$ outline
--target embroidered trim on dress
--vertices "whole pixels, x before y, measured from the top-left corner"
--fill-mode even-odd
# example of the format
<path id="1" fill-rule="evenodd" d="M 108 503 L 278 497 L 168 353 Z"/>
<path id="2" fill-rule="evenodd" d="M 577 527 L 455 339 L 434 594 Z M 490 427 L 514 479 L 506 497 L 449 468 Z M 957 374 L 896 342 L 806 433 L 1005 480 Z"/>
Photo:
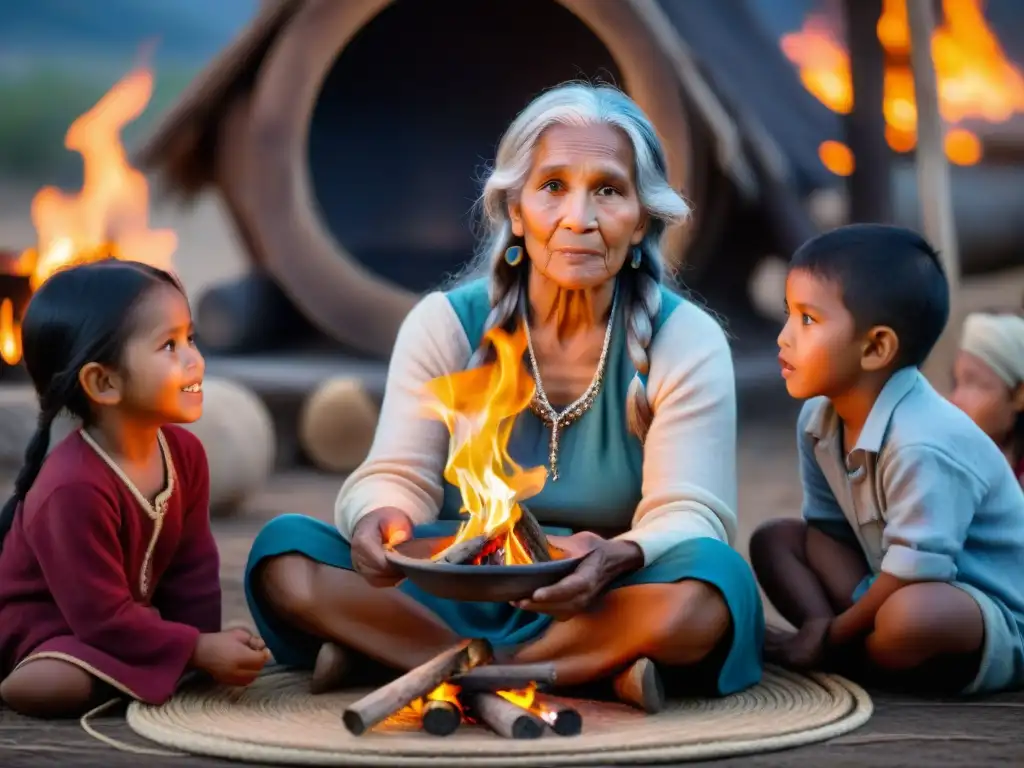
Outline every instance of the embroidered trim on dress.
<path id="1" fill-rule="evenodd" d="M 162 430 L 158 430 L 158 440 L 167 475 L 166 487 L 157 495 L 152 504 L 148 499 L 113 460 L 95 441 L 85 430 L 79 430 L 83 439 L 111 469 L 125 485 L 136 499 L 143 510 L 153 521 L 153 530 L 145 554 L 139 577 L 140 597 L 145 598 L 149 596 L 152 557 L 162 529 L 165 516 L 170 499 L 175 489 L 176 472 L 171 454 Z"/>

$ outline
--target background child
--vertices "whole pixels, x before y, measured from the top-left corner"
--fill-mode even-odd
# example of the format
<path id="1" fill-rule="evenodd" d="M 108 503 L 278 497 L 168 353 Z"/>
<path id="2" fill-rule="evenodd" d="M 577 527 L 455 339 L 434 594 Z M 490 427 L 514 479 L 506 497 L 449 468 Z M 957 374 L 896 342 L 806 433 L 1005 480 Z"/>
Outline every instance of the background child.
<path id="1" fill-rule="evenodd" d="M 965 412 L 1001 449 L 1014 470 L 1019 482 L 1024 483 L 1024 318 L 1016 314 L 987 312 L 971 314 L 965 319 L 959 350 L 954 367 L 954 388 L 950 400 Z"/>
<path id="2" fill-rule="evenodd" d="M 205 454 L 197 438 L 171 422 L 193 422 L 201 416 L 204 363 L 193 342 L 189 304 L 177 283 L 167 273 L 139 264 L 112 261 L 71 268 L 52 276 L 31 300 L 23 324 L 24 361 L 40 399 L 39 425 L 15 484 L 15 493 L 0 515 L 0 696 L 7 705 L 24 714 L 43 717 L 81 714 L 113 689 L 152 704 L 167 700 L 188 668 L 206 671 L 219 681 L 245 685 L 256 676 L 268 657 L 261 641 L 242 629 L 222 633 L 218 554 L 210 528 L 208 509 L 209 477 Z M 84 427 L 73 432 L 47 456 L 51 423 L 64 410 L 81 419 Z"/>
<path id="3" fill-rule="evenodd" d="M 749 551 L 757 575 L 770 601 L 799 630 L 795 633 L 772 632 L 764 650 L 769 658 L 797 667 L 817 666 L 829 656 L 842 660 L 862 658 L 866 669 L 884 672 L 884 680 L 954 691 L 983 692 L 1020 687 L 1024 679 L 1024 494 L 998 448 L 965 414 L 938 394 L 918 371 L 943 330 L 949 315 L 948 286 L 934 250 L 914 231 L 878 225 L 858 225 L 838 229 L 807 242 L 793 257 L 786 285 L 788 320 L 779 338 L 781 369 L 791 396 L 806 399 L 797 425 L 805 519 L 769 522 L 753 535 Z"/>

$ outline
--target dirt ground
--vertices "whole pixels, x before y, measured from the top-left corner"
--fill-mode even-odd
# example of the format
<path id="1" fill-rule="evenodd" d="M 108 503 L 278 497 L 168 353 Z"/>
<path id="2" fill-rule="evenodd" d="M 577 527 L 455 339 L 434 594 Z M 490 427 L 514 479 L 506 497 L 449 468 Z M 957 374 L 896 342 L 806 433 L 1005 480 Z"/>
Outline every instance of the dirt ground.
<path id="1" fill-rule="evenodd" d="M 828 765 L 917 766 L 1024 764 L 1024 740 L 1020 726 L 1024 694 L 965 703 L 912 700 L 882 695 L 876 697 L 876 714 L 866 726 L 851 735 L 823 744 L 771 755 L 720 761 L 717 765 L 814 767 Z M 797 405 L 779 395 L 780 383 L 740 404 L 745 415 L 740 432 L 739 471 L 740 551 L 745 552 L 750 533 L 762 521 L 772 516 L 797 514 L 799 498 L 793 428 Z M 296 469 L 270 477 L 235 517 L 215 522 L 215 529 L 221 549 L 226 621 L 248 620 L 241 589 L 241 576 L 249 544 L 262 523 L 281 512 L 296 511 L 328 519 L 342 478 Z M 140 764 L 139 756 L 116 751 L 88 735 L 75 723 L 35 724 L 0 708 L 0 765 L 9 768 L 25 766 L 126 766 Z M 246 261 L 217 201 L 206 198 L 189 212 L 160 206 L 153 216 L 154 226 L 173 227 L 179 234 L 178 270 L 193 297 L 210 283 L 239 274 Z M 964 294 L 964 308 L 998 305 L 1019 306 L 1024 289 L 1024 268 L 1016 271 L 969 282 Z M 30 191 L 6 189 L 0 185 L 0 247 L 20 247 L 32 243 L 32 230 L 27 215 Z M 95 724 L 104 733 L 127 742 L 135 739 L 116 713 Z M 778 295 L 778 276 L 768 272 L 757 292 L 769 297 Z M 153 767 L 183 763 L 182 759 L 145 757 Z M 188 759 L 190 767 L 224 764 L 214 760 Z M 9 478 L 0 478 L 0 497 L 9 491 Z M 777 618 L 769 606 L 769 620 Z"/>

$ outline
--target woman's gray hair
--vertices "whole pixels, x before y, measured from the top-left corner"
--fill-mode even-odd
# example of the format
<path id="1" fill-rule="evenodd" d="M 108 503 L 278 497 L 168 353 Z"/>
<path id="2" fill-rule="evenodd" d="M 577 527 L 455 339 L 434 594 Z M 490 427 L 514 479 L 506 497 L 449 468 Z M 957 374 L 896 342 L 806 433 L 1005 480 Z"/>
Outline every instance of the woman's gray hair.
<path id="1" fill-rule="evenodd" d="M 661 303 L 660 285 L 666 277 L 660 242 L 667 227 L 686 221 L 691 209 L 668 181 L 665 153 L 651 121 L 629 97 L 613 86 L 571 83 L 549 90 L 530 103 L 514 120 L 500 141 L 493 169 L 487 177 L 479 203 L 487 229 L 475 259 L 468 269 L 468 275 L 490 274 L 490 310 L 484 331 L 497 327 L 513 331 L 525 293 L 525 263 L 512 267 L 505 260 L 506 249 L 517 242 L 512 230 L 508 204 L 515 203 L 531 169 L 535 147 L 545 130 L 554 125 L 581 126 L 605 123 L 619 129 L 631 143 L 635 159 L 635 180 L 640 200 L 650 220 L 640 246 L 642 257 L 639 269 L 624 268 L 619 278 L 620 302 L 625 316 L 628 354 L 638 372 L 631 383 L 627 394 L 627 420 L 629 431 L 643 441 L 653 418 L 643 378 L 649 371 L 648 350 Z M 470 366 L 482 363 L 490 352 L 484 341 L 471 358 Z"/>

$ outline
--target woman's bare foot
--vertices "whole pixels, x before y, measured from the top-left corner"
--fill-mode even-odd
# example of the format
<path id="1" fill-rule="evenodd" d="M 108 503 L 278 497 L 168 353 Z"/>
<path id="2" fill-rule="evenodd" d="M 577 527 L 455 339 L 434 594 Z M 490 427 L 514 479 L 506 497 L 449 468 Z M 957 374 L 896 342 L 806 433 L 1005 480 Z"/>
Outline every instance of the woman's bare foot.
<path id="1" fill-rule="evenodd" d="M 351 655 L 343 647 L 331 642 L 324 642 L 318 653 L 312 675 L 310 686 L 311 693 L 315 695 L 325 693 L 340 688 L 351 669 Z"/>
<path id="2" fill-rule="evenodd" d="M 640 658 L 624 671 L 615 676 L 613 683 L 614 690 L 619 699 L 650 714 L 656 714 L 665 708 L 665 694 L 663 682 L 654 662 L 647 658 Z"/>

